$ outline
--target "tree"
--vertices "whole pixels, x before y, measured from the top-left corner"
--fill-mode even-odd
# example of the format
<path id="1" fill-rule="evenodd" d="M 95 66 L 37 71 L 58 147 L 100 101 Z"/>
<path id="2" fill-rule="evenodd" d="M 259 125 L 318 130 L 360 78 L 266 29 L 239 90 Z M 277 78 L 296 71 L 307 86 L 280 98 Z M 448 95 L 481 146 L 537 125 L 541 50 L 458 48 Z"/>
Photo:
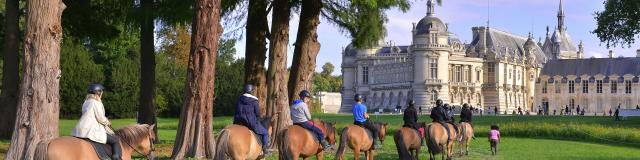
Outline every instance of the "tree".
<path id="1" fill-rule="evenodd" d="M 290 0 L 275 0 L 273 3 L 272 23 L 269 52 L 269 66 L 267 82 L 268 83 L 267 106 L 267 115 L 272 116 L 277 116 L 276 123 L 273 125 L 275 133 L 271 134 L 270 142 L 278 142 L 279 138 L 277 134 L 292 124 L 289 108 L 288 106 L 289 102 L 286 77 L 288 73 L 287 70 L 287 49 L 289 38 L 289 25 L 291 10 L 291 4 Z M 277 143 L 271 143 L 271 147 L 275 147 Z"/>
<path id="2" fill-rule="evenodd" d="M 16 113 L 19 81 L 19 50 L 18 52 L 19 44 L 19 7 L 18 0 L 5 0 L 5 19 L 3 55 L 2 88 L 0 98 L 0 111 L 3 115 L 0 118 L 0 138 L 10 138 L 12 133 L 16 117 Z"/>
<path id="3" fill-rule="evenodd" d="M 322 69 L 321 75 L 327 77 L 331 75 L 331 73 L 333 73 L 335 67 L 334 66 L 334 65 L 329 62 L 326 62 L 322 67 L 323 71 Z"/>
<path id="4" fill-rule="evenodd" d="M 61 15 L 65 7 L 61 0 L 29 0 L 27 7 L 28 11 L 26 24 L 24 46 L 23 77 L 20 85 L 20 89 L 16 121 L 10 147 L 4 159 L 33 159 L 36 147 L 43 141 L 47 141 L 58 136 L 59 84 L 59 78 L 62 76 L 59 64 L 60 54 L 60 44 L 62 37 Z"/>
<path id="5" fill-rule="evenodd" d="M 620 45 L 630 47 L 635 41 L 636 36 L 640 33 L 640 1 L 634 0 L 608 0 L 604 2 L 605 7 L 604 11 L 595 13 L 595 18 L 597 21 L 597 28 L 593 31 L 599 38 L 602 43 L 606 43 L 607 47 Z"/>
<path id="6" fill-rule="evenodd" d="M 62 72 L 64 73 L 60 80 L 60 117 L 65 118 L 76 119 L 81 116 L 81 109 L 78 107 L 82 105 L 87 92 L 87 85 L 93 83 L 102 83 L 104 80 L 103 66 L 94 63 L 90 54 L 83 45 L 72 37 L 65 37 L 62 43 L 61 50 L 61 58 L 60 60 Z M 105 94 L 105 96 L 111 97 L 112 95 Z M 109 109 L 113 110 L 111 106 L 108 106 Z"/>
<path id="7" fill-rule="evenodd" d="M 213 126 L 212 126 L 215 78 L 215 67 L 218 42 L 222 29 L 219 23 L 220 19 L 221 0 L 198 0 L 194 8 L 195 12 L 195 16 L 192 25 L 192 37 L 189 64 L 187 70 L 187 84 L 185 90 L 185 103 L 180 118 L 178 130 L 172 154 L 172 159 L 183 159 L 186 157 L 192 157 L 198 159 L 213 159 L 214 147 Z"/>
<path id="8" fill-rule="evenodd" d="M 249 0 L 246 30 L 245 69 L 245 84 L 253 84 L 256 89 L 255 93 L 259 101 L 259 105 L 261 109 L 261 114 L 265 114 L 265 110 L 267 95 L 267 86 L 265 69 L 264 65 L 266 58 L 266 39 L 268 36 L 268 23 L 267 18 L 268 12 L 267 7 L 269 2 L 265 0 Z"/>
<path id="9" fill-rule="evenodd" d="M 316 57 L 320 49 L 320 44 L 317 40 L 317 27 L 320 22 L 319 18 L 321 9 L 323 4 L 321 0 L 302 0 L 300 18 L 294 51 L 294 55 L 288 85 L 288 90 L 289 98 L 293 99 L 297 99 L 299 98 L 297 94 L 303 90 L 307 90 L 311 89 L 311 83 L 313 74 L 315 70 Z"/>
<path id="10" fill-rule="evenodd" d="M 156 124 L 156 115 L 154 103 L 155 89 L 155 62 L 154 39 L 155 22 L 154 24 L 155 16 L 151 13 L 154 9 L 154 0 L 140 0 L 140 12 L 141 14 L 139 18 L 140 32 L 140 51 L 141 55 L 140 62 L 141 66 L 140 77 L 140 94 L 138 111 L 137 122 L 143 124 Z M 157 127 L 153 130 L 157 133 Z"/>
<path id="11" fill-rule="evenodd" d="M 320 48 L 320 45 L 317 40 L 317 27 L 320 22 L 319 19 L 320 14 L 331 23 L 337 25 L 340 29 L 349 33 L 352 39 L 352 44 L 358 48 L 365 48 L 373 45 L 385 35 L 384 21 L 386 21 L 386 15 L 384 11 L 397 6 L 403 12 L 409 10 L 409 2 L 406 0 L 362 0 L 360 1 L 306 0 L 302 2 L 299 26 L 295 46 L 290 78 L 288 83 L 289 97 L 294 99 L 297 98 L 296 93 L 312 87 L 312 77 L 314 74 L 316 58 Z"/>

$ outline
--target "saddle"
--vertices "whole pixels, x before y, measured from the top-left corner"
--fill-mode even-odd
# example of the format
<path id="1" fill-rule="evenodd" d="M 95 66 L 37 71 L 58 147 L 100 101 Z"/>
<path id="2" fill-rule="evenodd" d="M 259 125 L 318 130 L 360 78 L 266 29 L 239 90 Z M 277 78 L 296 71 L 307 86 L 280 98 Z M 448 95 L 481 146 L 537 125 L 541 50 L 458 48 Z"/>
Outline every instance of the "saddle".
<path id="1" fill-rule="evenodd" d="M 90 143 L 96 152 L 96 153 L 100 160 L 111 160 L 112 154 L 113 156 L 113 151 L 110 145 L 106 144 L 98 143 L 86 138 L 78 138 L 84 140 Z"/>
<path id="2" fill-rule="evenodd" d="M 364 129 L 367 134 L 368 138 L 373 141 L 375 141 L 373 138 L 373 134 L 370 130 L 365 127 L 361 125 L 354 125 L 359 127 L 363 129 Z"/>
<path id="3" fill-rule="evenodd" d="M 316 138 L 316 134 L 311 130 L 302 126 L 303 125 L 297 124 L 293 124 L 296 125 L 302 128 L 308 133 L 311 135 L 312 135 L 314 141 L 319 144 L 321 142 Z"/>

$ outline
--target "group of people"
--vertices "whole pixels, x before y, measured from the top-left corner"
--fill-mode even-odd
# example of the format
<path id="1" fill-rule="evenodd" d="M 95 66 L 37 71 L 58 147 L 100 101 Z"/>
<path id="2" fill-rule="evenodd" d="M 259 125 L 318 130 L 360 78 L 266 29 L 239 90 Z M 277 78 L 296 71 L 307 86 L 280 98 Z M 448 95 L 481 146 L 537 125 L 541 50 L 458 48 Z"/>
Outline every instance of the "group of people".
<path id="1" fill-rule="evenodd" d="M 101 98 L 103 94 L 104 86 L 97 84 L 91 84 L 88 88 L 88 94 L 83 105 L 82 116 L 72 133 L 74 137 L 86 139 L 96 142 L 111 145 L 113 149 L 113 154 L 112 159 L 117 160 L 121 159 L 122 153 L 118 139 L 114 134 L 109 121 L 105 115 L 104 106 L 102 105 Z M 269 144 L 269 137 L 267 129 L 260 122 L 260 110 L 258 98 L 252 94 L 254 90 L 254 86 L 249 84 L 244 86 L 242 95 L 238 98 L 233 119 L 234 124 L 245 126 L 259 136 L 263 146 L 263 155 L 270 155 Z M 304 90 L 299 93 L 299 99 L 293 101 L 290 110 L 291 119 L 293 123 L 314 133 L 325 151 L 331 147 L 328 142 L 324 139 L 324 134 L 320 128 L 313 124 L 311 113 L 308 108 L 308 104 L 313 97 L 310 92 Z M 378 130 L 374 125 L 367 112 L 367 108 L 363 103 L 363 97 L 357 93 L 354 98 L 356 102 L 352 110 L 353 118 L 353 124 L 360 126 L 372 132 L 373 144 L 374 149 L 381 148 L 378 138 Z M 432 109 L 430 117 L 433 122 L 442 124 L 448 131 L 449 129 L 445 123 L 456 125 L 454 118 L 454 107 L 445 103 L 441 100 L 436 100 L 436 106 Z M 403 116 L 404 126 L 418 130 L 423 135 L 425 131 L 420 131 L 421 126 L 418 123 L 418 113 L 415 106 L 415 101 L 410 100 Z M 461 111 L 460 118 L 460 122 L 466 122 L 471 124 L 472 118 L 472 109 L 468 104 L 464 104 Z M 457 127 L 454 128 L 457 133 Z"/>

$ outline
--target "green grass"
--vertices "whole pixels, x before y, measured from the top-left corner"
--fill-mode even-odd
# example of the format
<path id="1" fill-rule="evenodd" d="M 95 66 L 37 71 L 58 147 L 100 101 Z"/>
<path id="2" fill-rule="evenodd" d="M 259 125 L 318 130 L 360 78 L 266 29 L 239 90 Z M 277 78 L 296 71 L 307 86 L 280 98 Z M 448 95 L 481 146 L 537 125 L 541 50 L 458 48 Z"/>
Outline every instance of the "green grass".
<path id="1" fill-rule="evenodd" d="M 630 118 L 621 122 L 614 122 L 611 117 L 585 117 L 549 116 L 545 117 L 535 116 L 486 116 L 482 117 L 476 116 L 474 120 L 474 126 L 478 139 L 472 143 L 470 156 L 461 159 L 640 159 L 640 133 L 640 118 Z M 383 149 L 377 152 L 376 159 L 398 159 L 392 135 L 402 124 L 402 117 L 398 115 L 381 115 L 371 117 L 373 121 L 388 122 L 390 126 Z M 170 155 L 172 144 L 174 140 L 178 123 L 177 119 L 160 118 L 158 121 L 159 137 L 162 143 L 158 145 L 158 155 L 166 157 Z M 499 156 L 491 156 L 485 136 L 491 124 L 499 124 L 504 138 L 500 148 Z M 338 115 L 329 114 L 315 116 L 324 120 L 338 123 L 337 127 L 339 130 L 352 122 L 351 115 Z M 69 135 L 77 120 L 60 120 L 60 136 Z M 231 117 L 215 117 L 213 125 L 216 131 L 231 123 Z M 134 123 L 135 119 L 119 119 L 111 121 L 115 128 Z M 8 146 L 8 140 L 0 140 L 0 153 L 5 153 Z M 347 150 L 346 157 L 352 159 L 352 152 Z M 327 153 L 327 159 L 333 159 L 334 153 Z M 422 122 L 429 120 L 426 115 L 420 117 Z M 426 149 L 424 149 L 421 157 L 425 157 Z M 276 159 L 274 156 L 268 159 Z"/>

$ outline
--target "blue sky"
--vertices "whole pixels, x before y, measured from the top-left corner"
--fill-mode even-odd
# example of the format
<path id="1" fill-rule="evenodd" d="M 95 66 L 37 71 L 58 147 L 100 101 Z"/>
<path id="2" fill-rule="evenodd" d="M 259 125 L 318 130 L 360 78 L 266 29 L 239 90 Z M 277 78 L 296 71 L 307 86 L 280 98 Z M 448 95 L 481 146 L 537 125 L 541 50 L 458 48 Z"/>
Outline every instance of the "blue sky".
<path id="1" fill-rule="evenodd" d="M 471 42 L 471 27 L 478 26 L 485 26 L 489 16 L 490 27 L 513 33 L 518 35 L 525 36 L 531 31 L 536 39 L 541 36 L 544 41 L 547 24 L 551 29 L 551 33 L 557 24 L 557 15 L 559 0 L 489 0 L 489 4 L 486 0 L 443 0 L 442 6 L 436 6 L 435 11 L 437 17 L 441 18 L 444 22 L 449 24 L 449 30 L 457 35 L 464 42 Z M 563 7 L 565 14 L 565 24 L 574 44 L 578 44 L 581 39 L 584 43 L 585 57 L 606 57 L 610 49 L 614 51 L 615 56 L 621 55 L 626 57 L 635 56 L 640 43 L 635 43 L 629 48 L 616 47 L 608 49 L 599 40 L 596 35 L 590 32 L 596 28 L 594 12 L 604 10 L 603 0 L 563 0 Z M 350 39 L 347 35 L 340 32 L 337 27 L 321 19 L 321 23 L 318 29 L 318 37 L 321 47 L 317 60 L 316 70 L 320 72 L 322 64 L 329 62 L 336 66 L 333 75 L 340 75 L 341 53 L 342 48 L 350 43 Z M 386 41 L 392 41 L 398 45 L 410 45 L 412 23 L 418 21 L 426 15 L 426 0 L 412 1 L 412 8 L 406 14 L 394 9 L 387 12 L 389 21 L 385 24 L 387 28 Z M 288 51 L 288 63 L 290 67 L 294 47 L 290 45 L 295 41 L 298 25 L 298 15 L 294 15 L 290 23 L 290 43 Z M 245 41 L 244 39 L 236 43 L 237 57 L 244 57 Z"/>

